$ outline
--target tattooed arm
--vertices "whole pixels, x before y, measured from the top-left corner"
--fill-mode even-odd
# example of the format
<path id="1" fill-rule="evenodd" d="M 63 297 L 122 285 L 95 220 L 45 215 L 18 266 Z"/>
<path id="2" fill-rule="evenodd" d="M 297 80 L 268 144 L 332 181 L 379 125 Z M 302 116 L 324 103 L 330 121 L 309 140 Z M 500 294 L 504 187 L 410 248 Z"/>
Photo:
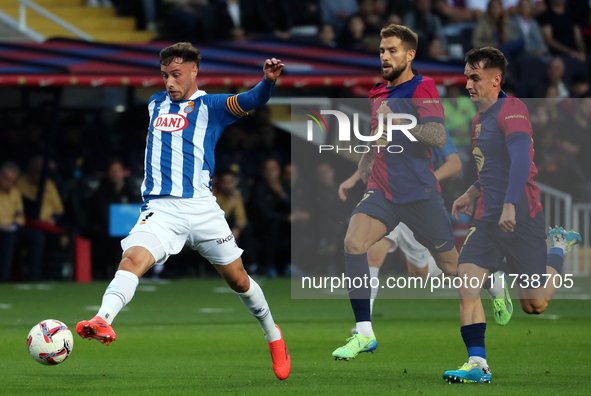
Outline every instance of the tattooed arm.
<path id="1" fill-rule="evenodd" d="M 409 131 L 418 141 L 422 143 L 439 149 L 443 148 L 446 142 L 446 137 L 445 126 L 438 122 L 427 122 L 424 124 L 418 125 L 414 128 L 409 130 Z"/>
<path id="2" fill-rule="evenodd" d="M 374 154 L 372 149 L 368 153 L 364 153 L 358 165 L 359 173 L 364 184 L 367 184 L 369 177 L 371 174 L 372 167 L 374 159 Z"/>

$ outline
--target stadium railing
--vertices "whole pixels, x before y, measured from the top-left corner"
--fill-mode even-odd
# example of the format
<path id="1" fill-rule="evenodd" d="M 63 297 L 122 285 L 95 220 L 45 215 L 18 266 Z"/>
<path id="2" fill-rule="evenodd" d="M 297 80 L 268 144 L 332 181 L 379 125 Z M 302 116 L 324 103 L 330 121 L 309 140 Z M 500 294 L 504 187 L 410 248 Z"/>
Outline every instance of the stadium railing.
<path id="1" fill-rule="evenodd" d="M 591 218 L 591 203 L 577 203 L 573 205 L 573 228 L 579 232 L 583 239 L 582 244 L 574 246 L 573 255 L 574 265 L 572 274 L 577 275 L 591 275 L 590 254 L 590 241 L 589 234 Z"/>
<path id="2" fill-rule="evenodd" d="M 90 41 L 94 41 L 92 37 L 46 9 L 30 0 L 18 0 L 19 4 L 19 17 L 18 26 L 13 26 L 33 40 L 39 42 L 43 42 L 44 38 L 38 33 L 27 27 L 27 8 L 29 8 L 33 11 L 37 12 L 48 20 L 58 25 L 67 31 L 72 33 L 82 40 Z M 7 15 L 3 13 L 2 20 L 8 23 L 13 20 Z"/>
<path id="3" fill-rule="evenodd" d="M 591 275 L 591 268 L 589 246 L 589 226 L 591 211 L 591 204 L 573 204 L 573 200 L 571 195 L 554 188 L 541 183 L 536 183 L 540 189 L 540 195 L 539 200 L 542 204 L 544 208 L 546 226 L 550 227 L 558 224 L 568 230 L 573 228 L 579 232 L 583 237 L 583 243 L 574 247 L 572 254 L 565 255 L 565 263 L 564 272 L 569 274 L 585 276 L 586 275 Z"/>

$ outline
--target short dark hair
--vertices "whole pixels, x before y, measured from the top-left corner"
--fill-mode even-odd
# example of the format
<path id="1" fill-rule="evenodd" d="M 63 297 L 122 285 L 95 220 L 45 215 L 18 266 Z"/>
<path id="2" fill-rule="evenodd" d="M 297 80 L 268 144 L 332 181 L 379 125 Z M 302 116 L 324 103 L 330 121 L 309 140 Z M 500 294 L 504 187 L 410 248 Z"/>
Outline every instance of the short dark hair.
<path id="1" fill-rule="evenodd" d="M 492 47 L 484 47 L 480 48 L 474 48 L 467 53 L 465 57 L 465 62 L 473 68 L 478 68 L 482 62 L 482 69 L 496 68 L 500 69 L 502 77 L 502 82 L 504 82 L 504 78 L 508 62 L 505 56 L 499 49 Z"/>
<path id="2" fill-rule="evenodd" d="M 160 65 L 168 66 L 175 58 L 180 58 L 185 62 L 194 62 L 199 69 L 201 57 L 200 51 L 193 47 L 192 43 L 186 42 L 180 42 L 165 48 L 160 52 Z"/>
<path id="3" fill-rule="evenodd" d="M 383 39 L 391 37 L 398 37 L 405 46 L 407 50 L 410 49 L 416 50 L 418 45 L 418 38 L 417 34 L 407 27 L 400 25 L 392 24 L 380 30 L 380 37 Z"/>

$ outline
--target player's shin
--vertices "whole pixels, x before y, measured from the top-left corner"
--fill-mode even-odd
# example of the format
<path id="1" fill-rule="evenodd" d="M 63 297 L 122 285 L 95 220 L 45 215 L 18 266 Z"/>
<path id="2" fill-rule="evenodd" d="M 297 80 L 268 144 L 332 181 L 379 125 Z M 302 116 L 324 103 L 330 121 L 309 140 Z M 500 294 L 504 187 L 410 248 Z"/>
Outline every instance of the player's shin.
<path id="1" fill-rule="evenodd" d="M 370 278 L 369 267 L 366 253 L 360 254 L 355 254 L 345 253 L 345 268 L 348 285 L 347 286 L 352 308 L 354 312 L 356 323 L 356 328 L 358 333 L 366 337 L 371 337 L 373 334 L 371 323 L 371 306 L 370 301 L 371 297 Z"/>
<path id="2" fill-rule="evenodd" d="M 114 279 L 110 283 L 105 292 L 102 300 L 102 304 L 97 315 L 102 318 L 110 325 L 118 314 L 126 304 L 130 302 L 133 297 L 139 282 L 138 276 L 128 271 L 118 270 L 115 275 Z"/>
<path id="3" fill-rule="evenodd" d="M 264 332 L 267 342 L 272 342 L 281 339 L 281 334 L 277 329 L 263 292 L 258 283 L 249 277 L 250 282 L 250 286 L 249 290 L 243 293 L 237 293 L 238 296 L 251 313 L 258 321 Z"/>
<path id="4" fill-rule="evenodd" d="M 468 352 L 469 358 L 485 364 L 486 363 L 485 340 L 486 323 L 473 323 L 475 324 L 466 325 L 461 327 L 461 334 Z"/>

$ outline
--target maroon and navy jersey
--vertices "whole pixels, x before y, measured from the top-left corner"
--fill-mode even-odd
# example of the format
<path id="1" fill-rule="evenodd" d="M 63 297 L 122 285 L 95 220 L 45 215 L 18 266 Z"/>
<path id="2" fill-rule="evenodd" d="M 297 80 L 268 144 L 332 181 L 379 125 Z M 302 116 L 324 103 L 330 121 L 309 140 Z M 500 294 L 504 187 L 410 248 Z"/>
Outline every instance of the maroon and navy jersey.
<path id="1" fill-rule="evenodd" d="M 530 140 L 529 153 L 530 163 L 528 176 L 518 201 L 515 205 L 516 215 L 516 221 L 522 221 L 533 217 L 544 209 L 538 200 L 539 194 L 539 188 L 535 185 L 538 172 L 537 168 L 533 162 L 534 154 L 532 132 L 528 109 L 523 102 L 516 98 L 510 97 L 501 91 L 498 101 L 487 110 L 477 114 L 472 123 L 472 152 L 476 160 L 478 171 L 478 182 L 474 185 L 480 189 L 480 196 L 476 204 L 474 219 L 492 222 L 499 222 L 509 183 L 509 177 L 511 161 L 507 147 L 507 142 L 511 139 L 528 135 Z"/>
<path id="2" fill-rule="evenodd" d="M 374 163 L 368 183 L 367 189 L 376 189 L 384 192 L 386 198 L 396 203 L 406 203 L 431 198 L 436 192 L 440 192 L 439 184 L 432 171 L 431 152 L 429 147 L 419 142 L 412 142 L 400 131 L 395 130 L 392 134 L 392 141 L 388 142 L 385 138 L 386 134 L 386 128 L 384 125 L 384 136 L 377 141 L 376 145 L 386 146 L 374 149 Z M 394 87 L 389 87 L 384 83 L 376 84 L 370 92 L 370 104 L 372 108 L 372 131 L 376 131 L 378 125 L 377 110 L 382 106 L 387 106 L 395 113 L 401 113 L 410 114 L 416 117 L 418 125 L 428 122 L 438 122 L 444 124 L 444 111 L 434 81 L 424 76 L 416 75 L 410 80 Z M 402 146 L 403 150 L 400 154 L 395 148 L 391 154 L 386 147 L 394 145 Z"/>

